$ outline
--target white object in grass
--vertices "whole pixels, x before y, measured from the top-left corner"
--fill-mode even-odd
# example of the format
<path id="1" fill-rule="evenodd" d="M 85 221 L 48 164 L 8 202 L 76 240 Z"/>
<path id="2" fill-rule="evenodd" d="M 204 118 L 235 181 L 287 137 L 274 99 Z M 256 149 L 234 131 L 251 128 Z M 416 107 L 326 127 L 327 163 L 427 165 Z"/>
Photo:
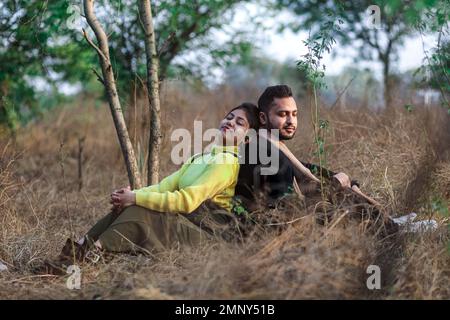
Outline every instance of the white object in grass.
<path id="1" fill-rule="evenodd" d="M 412 232 L 420 232 L 433 231 L 437 229 L 438 225 L 437 221 L 433 219 L 428 219 L 430 220 L 426 220 L 414 222 L 407 225 L 406 226 L 407 231 Z"/>
<path id="2" fill-rule="evenodd" d="M 0 273 L 1 271 L 5 271 L 9 268 L 7 266 L 0 262 Z"/>
<path id="3" fill-rule="evenodd" d="M 402 216 L 395 218 L 391 219 L 398 225 L 404 225 L 404 224 L 412 222 L 417 216 L 417 214 L 413 212 L 407 215 Z"/>

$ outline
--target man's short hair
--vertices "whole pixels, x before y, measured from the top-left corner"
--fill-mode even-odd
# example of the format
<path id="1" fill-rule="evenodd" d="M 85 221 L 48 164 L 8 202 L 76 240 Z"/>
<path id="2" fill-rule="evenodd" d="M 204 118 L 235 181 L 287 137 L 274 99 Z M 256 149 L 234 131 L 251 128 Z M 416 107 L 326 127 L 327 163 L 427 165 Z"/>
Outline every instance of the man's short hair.
<path id="1" fill-rule="evenodd" d="M 271 107 L 274 100 L 274 98 L 286 98 L 291 97 L 293 96 L 291 88 L 287 85 L 274 85 L 276 86 L 271 86 L 267 87 L 258 100 L 258 106 L 261 111 L 265 113 L 268 113 Z"/>

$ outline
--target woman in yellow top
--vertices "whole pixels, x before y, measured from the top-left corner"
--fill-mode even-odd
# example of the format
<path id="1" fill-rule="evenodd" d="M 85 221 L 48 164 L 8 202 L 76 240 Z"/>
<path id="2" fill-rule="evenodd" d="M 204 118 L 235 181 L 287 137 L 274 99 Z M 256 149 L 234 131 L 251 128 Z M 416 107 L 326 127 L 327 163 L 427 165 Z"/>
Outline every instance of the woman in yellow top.
<path id="1" fill-rule="evenodd" d="M 48 261 L 44 264 L 49 273 L 65 273 L 64 265 L 73 264 L 74 260 L 80 261 L 96 259 L 101 256 L 94 252 L 99 250 L 113 252 L 148 252 L 165 249 L 175 244 L 195 245 L 204 239 L 212 238 L 218 229 L 232 221 L 231 202 L 237 181 L 239 166 L 237 151 L 239 144 L 243 142 L 249 129 L 258 129 L 259 122 L 258 117 L 259 112 L 256 106 L 250 103 L 244 103 L 230 111 L 220 123 L 219 129 L 221 134 L 222 145 L 215 145 L 211 152 L 193 156 L 177 171 L 165 178 L 158 184 L 135 190 L 124 188 L 116 191 L 111 195 L 112 211 L 93 226 L 82 239 L 76 242 L 68 239 L 57 261 Z"/>

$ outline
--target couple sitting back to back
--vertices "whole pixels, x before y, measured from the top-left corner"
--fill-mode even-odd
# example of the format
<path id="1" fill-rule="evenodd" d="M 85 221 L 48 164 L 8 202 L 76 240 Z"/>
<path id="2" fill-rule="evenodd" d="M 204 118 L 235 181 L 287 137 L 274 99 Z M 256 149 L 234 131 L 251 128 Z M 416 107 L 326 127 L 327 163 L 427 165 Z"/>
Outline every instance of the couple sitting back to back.
<path id="1" fill-rule="evenodd" d="M 246 136 L 250 129 L 257 130 L 261 127 L 267 129 L 278 129 L 280 143 L 294 137 L 297 127 L 297 107 L 290 88 L 284 84 L 266 88 L 258 101 L 258 107 L 250 103 L 244 103 L 229 111 L 219 124 L 220 142 L 212 148 L 211 152 L 192 156 L 184 163 L 180 169 L 165 178 L 158 184 L 134 190 L 124 188 L 114 191 L 111 195 L 112 210 L 100 220 L 78 241 L 68 239 L 57 259 L 44 262 L 46 272 L 65 274 L 65 268 L 77 261 L 96 260 L 104 252 L 138 252 L 147 253 L 166 249 L 175 244 L 197 245 L 204 240 L 213 239 L 219 236 L 228 240 L 230 235 L 223 231 L 235 218 L 233 211 L 232 198 L 236 196 L 248 204 L 255 202 L 255 193 L 260 192 L 266 194 L 269 203 L 292 191 L 296 180 L 304 178 L 296 175 L 290 161 L 283 153 L 279 152 L 279 167 L 275 174 L 269 175 L 259 174 L 262 166 L 259 159 L 254 164 L 247 160 L 252 158 L 248 154 L 244 154 L 246 161 L 240 165 L 238 152 L 239 148 L 245 153 L 249 152 Z M 342 186 L 350 186 L 351 182 L 347 175 L 341 173 L 337 174 L 319 167 L 329 177 L 335 177 Z M 318 167 L 304 163 L 307 168 L 313 169 Z"/>

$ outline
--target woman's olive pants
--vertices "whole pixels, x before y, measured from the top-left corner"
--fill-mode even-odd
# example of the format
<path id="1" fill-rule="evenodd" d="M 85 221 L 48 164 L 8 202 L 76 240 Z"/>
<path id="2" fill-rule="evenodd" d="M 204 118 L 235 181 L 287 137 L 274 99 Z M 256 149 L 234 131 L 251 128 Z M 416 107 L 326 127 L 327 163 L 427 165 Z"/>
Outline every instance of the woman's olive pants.
<path id="1" fill-rule="evenodd" d="M 203 241 L 214 239 L 218 237 L 225 239 L 230 238 L 235 219 L 231 213 L 211 203 L 205 202 L 196 210 L 189 214 L 158 212 L 134 205 L 126 208 L 121 211 L 111 212 L 97 222 L 87 233 L 88 239 L 93 242 L 98 240 L 104 250 L 114 252 L 140 252 L 147 253 L 167 249 L 175 245 L 189 245 L 194 246 L 199 244 Z"/>

